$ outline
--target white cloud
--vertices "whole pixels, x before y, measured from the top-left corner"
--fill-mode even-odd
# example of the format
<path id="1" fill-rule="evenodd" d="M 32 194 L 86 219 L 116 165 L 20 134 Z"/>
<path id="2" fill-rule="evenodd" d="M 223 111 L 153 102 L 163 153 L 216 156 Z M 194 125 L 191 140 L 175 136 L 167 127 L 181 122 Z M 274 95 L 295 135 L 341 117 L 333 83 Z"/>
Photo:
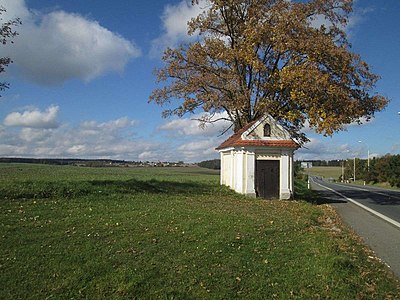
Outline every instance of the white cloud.
<path id="1" fill-rule="evenodd" d="M 6 118 L 4 125 L 0 125 L 0 156 L 43 157 L 107 158 L 131 160 L 166 161 L 176 161 L 197 162 L 218 157 L 218 152 L 214 149 L 227 138 L 230 133 L 220 136 L 219 135 L 223 123 L 217 123 L 212 127 L 208 127 L 204 130 L 198 127 L 198 122 L 188 119 L 181 119 L 166 123 L 164 129 L 158 130 L 156 137 L 139 138 L 136 132 L 139 122 L 126 117 L 101 122 L 88 120 L 76 125 L 63 124 L 57 123 L 58 106 L 52 106 L 42 111 L 35 108 L 26 109 L 22 112 L 10 113 Z M 159 141 L 165 139 L 163 143 Z"/>
<path id="2" fill-rule="evenodd" d="M 366 158 L 367 154 L 367 148 L 365 144 L 357 143 L 357 142 L 353 145 L 347 143 L 341 144 L 336 142 L 335 143 L 333 139 L 320 137 L 321 138 L 316 138 L 312 137 L 314 138 L 310 138 L 310 142 L 304 145 L 304 147 L 300 149 L 295 152 L 295 160 L 326 160 L 347 159 L 351 158 L 358 157 Z M 379 156 L 379 153 L 370 153 L 370 157 Z"/>
<path id="3" fill-rule="evenodd" d="M 199 126 L 201 122 L 197 121 L 203 116 L 209 116 L 208 114 L 200 113 L 192 116 L 192 118 L 180 118 L 169 121 L 157 128 L 158 132 L 165 133 L 175 144 L 169 146 L 170 152 L 164 151 L 164 155 L 168 155 L 173 160 L 181 160 L 189 162 L 197 162 L 214 158 L 218 158 L 218 152 L 214 149 L 219 145 L 233 133 L 231 129 L 221 136 L 221 133 L 225 131 L 230 126 L 230 122 L 222 119 L 214 123 L 208 124 L 203 128 Z M 213 121 L 223 118 L 227 118 L 227 113 L 215 113 L 211 119 Z"/>
<path id="4" fill-rule="evenodd" d="M 169 132 L 170 135 L 179 136 L 206 136 L 204 137 L 212 136 L 216 137 L 226 130 L 230 126 L 231 122 L 224 120 L 220 120 L 214 123 L 206 124 L 205 127 L 201 127 L 198 120 L 205 114 L 197 114 L 190 118 L 184 118 L 174 119 L 158 127 L 158 130 Z M 217 113 L 213 116 L 212 120 L 217 120 L 221 118 L 227 118 L 227 113 Z M 231 133 L 231 131 L 228 132 Z"/>
<path id="5" fill-rule="evenodd" d="M 59 110 L 59 106 L 50 106 L 46 111 L 42 112 L 38 109 L 28 110 L 21 113 L 19 112 L 13 112 L 7 115 L 4 120 L 4 125 L 9 126 L 16 126 L 34 128 L 47 128 L 45 129 L 53 128 L 57 128 L 59 125 L 57 121 L 57 117 Z"/>
<path id="6" fill-rule="evenodd" d="M 185 38 L 187 35 L 187 24 L 190 20 L 198 15 L 202 10 L 200 5 L 193 5 L 187 1 L 182 1 L 176 5 L 166 5 L 162 18 L 164 30 L 166 35 L 172 38 L 180 37 Z"/>
<path id="7" fill-rule="evenodd" d="M 356 127 L 367 126 L 371 124 L 375 121 L 375 118 L 373 116 L 372 118 L 368 120 L 367 117 L 361 117 L 360 120 L 361 123 L 359 124 L 358 122 L 354 121 L 348 124 L 344 124 L 343 127 L 344 130 L 347 130 L 351 128 L 352 127 Z M 301 131 L 301 132 L 306 134 L 307 135 L 315 133 L 315 131 L 314 129 L 310 127 L 310 124 L 308 119 L 306 119 L 304 123 L 304 125 Z"/>
<path id="8" fill-rule="evenodd" d="M 219 124 L 209 124 L 205 126 L 207 127 L 202 128 L 199 122 L 195 120 L 187 119 L 174 119 L 159 127 L 159 129 L 165 131 L 169 131 L 172 135 L 191 136 L 208 136 L 217 135 L 221 133 L 224 128 Z"/>
<path id="9" fill-rule="evenodd" d="M 349 16 L 346 26 L 340 26 L 341 29 L 345 31 L 347 35 L 351 38 L 352 37 L 355 30 L 365 19 L 367 14 L 368 14 L 374 11 L 375 10 L 371 7 L 363 8 L 359 7 L 356 5 L 353 10 L 353 11 Z M 329 28 L 333 24 L 322 15 L 317 16 L 311 20 L 311 25 L 316 28 L 320 28 L 324 24 L 325 28 Z"/>
<path id="10" fill-rule="evenodd" d="M 176 161 L 197 162 L 218 157 L 218 153 L 215 149 L 228 135 L 222 137 L 202 135 L 191 135 L 189 139 L 184 135 L 178 135 L 173 139 L 168 139 L 162 143 L 158 139 L 144 138 L 133 138 L 138 122 L 125 117 L 105 122 L 86 121 L 74 126 L 62 124 L 57 128 L 49 128 L 14 127 L 0 126 L 0 156 L 46 157 L 106 158 L 132 160 L 165 161 Z"/>
<path id="11" fill-rule="evenodd" d="M 85 121 L 75 128 L 66 128 L 63 130 L 64 140 L 56 141 L 54 142 L 59 146 L 68 149 L 66 152 L 70 154 L 99 155 L 118 155 L 131 152 L 138 148 L 135 146 L 135 142 L 128 138 L 125 131 L 132 132 L 137 122 L 126 117 L 122 118 L 103 123 L 99 123 L 95 121 Z"/>
<path id="12" fill-rule="evenodd" d="M 215 149 L 222 141 L 221 139 L 217 139 L 204 139 L 191 142 L 179 146 L 177 150 L 179 151 L 186 161 L 194 161 L 192 160 L 200 161 L 212 157 L 218 157 L 218 153 Z"/>
<path id="13" fill-rule="evenodd" d="M 353 36 L 356 29 L 363 22 L 367 19 L 367 15 L 374 12 L 376 10 L 372 7 L 361 8 L 357 4 L 353 11 L 350 15 L 348 22 L 348 23 L 345 29 L 348 35 L 351 37 Z M 357 2 L 358 4 L 358 1 L 354 1 Z"/>
<path id="14" fill-rule="evenodd" d="M 208 151 L 210 148 L 211 147 L 215 148 L 217 146 L 214 144 L 214 140 L 200 140 L 198 141 L 190 142 L 182 145 L 178 147 L 178 150 L 183 151 L 187 151 L 191 152 L 196 151 Z"/>
<path id="15" fill-rule="evenodd" d="M 119 128 L 123 128 L 128 126 L 132 126 L 136 125 L 137 121 L 131 120 L 127 117 L 123 117 L 118 119 L 107 122 L 102 123 L 98 123 L 95 121 L 86 121 L 82 123 L 81 127 L 88 130 L 93 129 L 95 130 L 100 129 L 114 130 Z"/>
<path id="16" fill-rule="evenodd" d="M 3 12 L 2 16 L 4 21 L 7 20 L 16 19 L 14 18 L 19 18 L 23 20 L 29 19 L 31 14 L 27 8 L 24 0 L 0 0 L 0 6 L 4 7 L 6 10 L 6 12 Z"/>
<path id="17" fill-rule="evenodd" d="M 126 159 L 137 160 L 140 154 L 145 152 L 153 151 L 153 149 L 162 149 L 157 142 L 148 141 L 131 138 L 132 134 L 136 127 L 137 122 L 126 117 L 104 122 L 87 121 L 75 126 L 63 124 L 56 128 L 49 129 L 45 127 L 22 127 L 24 128 L 0 126 L 0 156 L 46 157 L 67 157 L 90 158 L 103 158 Z M 19 125 L 25 125 L 26 121 L 23 117 L 24 113 L 19 116 L 20 120 Z M 46 115 L 46 112 L 35 111 L 41 116 Z M 24 116 L 32 117 L 32 113 L 27 112 Z M 161 158 L 162 152 L 157 153 Z"/>
<path id="18" fill-rule="evenodd" d="M 183 0 L 175 5 L 167 5 L 164 10 L 163 14 L 161 18 L 163 30 L 163 34 L 152 42 L 152 47 L 150 53 L 151 57 L 160 56 L 166 47 L 174 47 L 181 42 L 190 40 L 191 38 L 188 34 L 188 23 L 191 19 L 196 17 L 206 9 L 207 5 L 207 0 L 201 0 L 199 4 L 192 6 L 191 1 Z"/>
<path id="19" fill-rule="evenodd" d="M 338 159 L 344 156 L 348 157 L 350 151 L 348 145 L 335 145 L 327 141 L 323 141 L 317 138 L 310 138 L 310 142 L 304 145 L 304 147 L 300 149 L 295 152 L 295 160 L 311 160 L 316 159 L 327 160 Z"/>
<path id="20" fill-rule="evenodd" d="M 86 146 L 84 145 L 74 145 L 72 146 L 66 150 L 66 152 L 72 155 L 75 155 L 84 154 L 86 150 Z"/>
<path id="21" fill-rule="evenodd" d="M 152 161 L 159 160 L 159 157 L 157 153 L 153 151 L 145 151 L 141 153 L 138 156 L 139 159 L 145 161 Z"/>
<path id="22" fill-rule="evenodd" d="M 28 128 L 22 128 L 19 135 L 20 139 L 27 142 L 33 142 L 35 141 L 39 142 L 43 140 L 44 140 L 51 135 L 52 131 L 52 129 L 48 129 Z"/>
<path id="23" fill-rule="evenodd" d="M 115 33 L 103 27 L 97 22 L 86 18 L 80 15 L 61 11 L 56 11 L 45 14 L 34 13 L 27 8 L 24 0 L 13 0 L 11 5 L 5 0 L 0 0 L 0 4 L 8 10 L 4 18 L 17 16 L 21 18 L 23 24 L 17 30 L 19 34 L 14 40 L 14 44 L 10 44 L 5 47 L 6 54 L 12 58 L 15 64 L 24 76 L 37 83 L 47 85 L 57 85 L 71 79 L 78 79 L 89 81 L 109 72 L 122 72 L 129 60 L 140 55 L 140 51 L 134 44 Z"/>

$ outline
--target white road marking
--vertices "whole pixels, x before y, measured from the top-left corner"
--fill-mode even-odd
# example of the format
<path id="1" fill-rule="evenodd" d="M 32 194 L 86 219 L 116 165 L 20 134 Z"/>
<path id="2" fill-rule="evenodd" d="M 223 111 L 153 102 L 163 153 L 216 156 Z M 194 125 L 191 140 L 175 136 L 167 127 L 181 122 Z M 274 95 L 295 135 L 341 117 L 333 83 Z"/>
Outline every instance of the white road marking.
<path id="1" fill-rule="evenodd" d="M 384 220 L 397 227 L 398 228 L 400 228 L 400 223 L 376 211 L 352 199 L 342 194 L 341 193 L 330 188 L 320 184 L 314 181 L 312 177 L 313 184 L 314 183 L 320 186 L 321 187 L 331 191 L 342 197 L 352 203 L 362 208 L 375 215 Z"/>

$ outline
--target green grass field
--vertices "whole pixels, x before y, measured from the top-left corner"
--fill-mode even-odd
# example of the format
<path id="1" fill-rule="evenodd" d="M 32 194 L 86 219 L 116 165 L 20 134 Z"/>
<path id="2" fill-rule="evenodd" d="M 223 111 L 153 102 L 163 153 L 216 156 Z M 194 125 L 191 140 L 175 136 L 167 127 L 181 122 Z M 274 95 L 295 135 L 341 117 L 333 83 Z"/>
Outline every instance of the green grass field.
<path id="1" fill-rule="evenodd" d="M 330 167 L 321 166 L 317 166 L 319 167 L 314 167 L 306 169 L 304 169 L 304 171 L 306 174 L 319 176 L 326 178 L 333 178 L 337 180 L 341 175 L 342 170 L 341 167 L 334 167 L 328 166 Z"/>
<path id="2" fill-rule="evenodd" d="M 358 239 L 341 224 L 333 210 L 327 205 L 318 206 L 302 201 L 270 201 L 246 198 L 220 186 L 218 172 L 197 168 L 152 168 L 142 169 L 120 168 L 86 168 L 63 166 L 0 164 L 0 294 L 0 299 L 180 299 L 232 299 L 236 298 L 259 299 L 399 299 L 399 284 L 378 259 L 360 243 Z M 305 196 L 304 184 L 299 183 L 298 190 Z"/>

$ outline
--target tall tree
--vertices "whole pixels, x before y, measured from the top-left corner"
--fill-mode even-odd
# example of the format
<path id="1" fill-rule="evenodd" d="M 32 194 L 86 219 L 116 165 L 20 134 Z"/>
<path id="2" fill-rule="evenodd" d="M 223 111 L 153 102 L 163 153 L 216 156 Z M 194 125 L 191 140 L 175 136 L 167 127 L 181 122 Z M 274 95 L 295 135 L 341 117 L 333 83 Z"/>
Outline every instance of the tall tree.
<path id="1" fill-rule="evenodd" d="M 21 24 L 21 22 L 18 18 L 11 20 L 5 21 L 4 23 L 2 16 L 2 15 L 6 10 L 4 7 L 0 6 L 0 44 L 5 45 L 9 42 L 13 43 L 12 39 L 19 34 L 11 28 L 13 28 L 13 27 Z M 0 57 L 0 73 L 5 72 L 5 68 L 12 62 L 11 58 L 7 57 Z M 0 91 L 3 91 L 9 87 L 9 84 L 6 82 L 0 82 Z"/>
<path id="2" fill-rule="evenodd" d="M 307 137 L 300 130 L 307 124 L 317 132 L 329 135 L 344 129 L 344 125 L 353 122 L 359 122 L 362 117 L 371 118 L 375 112 L 382 110 L 388 104 L 388 98 L 372 93 L 379 76 L 370 72 L 368 64 L 361 60 L 360 56 L 351 52 L 344 29 L 352 9 L 352 0 L 312 0 L 308 1 L 266 0 L 207 0 L 203 13 L 188 23 L 188 34 L 199 34 L 197 41 L 173 49 L 169 48 L 164 52 L 163 60 L 166 65 L 157 71 L 158 82 L 166 82 L 163 86 L 154 90 L 149 100 L 161 105 L 171 104 L 173 108 L 164 111 L 163 116 L 179 115 L 197 112 L 200 108 L 209 114 L 200 120 L 204 123 L 211 122 L 211 118 L 215 113 L 224 112 L 236 131 L 266 113 L 270 114 L 291 132 L 292 136 L 301 142 L 307 142 Z M 199 5 L 198 0 L 194 0 L 192 5 Z"/>

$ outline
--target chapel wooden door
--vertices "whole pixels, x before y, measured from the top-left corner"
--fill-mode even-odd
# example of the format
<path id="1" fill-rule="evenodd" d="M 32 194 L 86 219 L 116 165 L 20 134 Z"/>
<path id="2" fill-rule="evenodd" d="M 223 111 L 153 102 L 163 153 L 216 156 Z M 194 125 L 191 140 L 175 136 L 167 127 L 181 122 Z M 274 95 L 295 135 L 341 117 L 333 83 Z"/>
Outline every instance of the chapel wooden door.
<path id="1" fill-rule="evenodd" d="M 262 198 L 269 199 L 279 199 L 279 193 L 280 183 L 279 185 L 280 177 L 280 169 L 278 160 L 256 160 L 256 183 L 255 181 L 256 188 L 256 192 L 257 196 Z"/>

